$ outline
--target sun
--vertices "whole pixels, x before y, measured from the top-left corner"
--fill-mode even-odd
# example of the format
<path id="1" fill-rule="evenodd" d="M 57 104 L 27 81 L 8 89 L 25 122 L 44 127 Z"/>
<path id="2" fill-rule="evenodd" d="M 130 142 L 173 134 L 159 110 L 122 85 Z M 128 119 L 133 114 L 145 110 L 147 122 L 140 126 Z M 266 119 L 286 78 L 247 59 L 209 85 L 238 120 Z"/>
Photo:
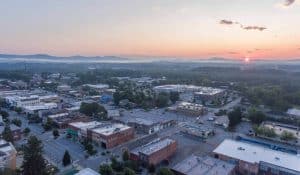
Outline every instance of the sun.
<path id="1" fill-rule="evenodd" d="M 249 57 L 245 57 L 244 62 L 249 63 L 250 62 L 250 58 Z"/>

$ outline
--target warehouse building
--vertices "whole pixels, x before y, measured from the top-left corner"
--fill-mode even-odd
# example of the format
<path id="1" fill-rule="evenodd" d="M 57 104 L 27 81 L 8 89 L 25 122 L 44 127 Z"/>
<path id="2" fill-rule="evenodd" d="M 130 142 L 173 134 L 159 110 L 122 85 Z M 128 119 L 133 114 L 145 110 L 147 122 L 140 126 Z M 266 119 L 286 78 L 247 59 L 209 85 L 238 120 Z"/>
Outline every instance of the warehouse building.
<path id="1" fill-rule="evenodd" d="M 168 138 L 162 139 L 158 138 L 142 146 L 138 147 L 134 149 L 130 152 L 130 159 L 138 161 L 140 161 L 146 165 L 156 165 L 163 161 L 163 160 L 167 160 L 175 153 L 177 148 L 177 144 L 176 141 Z"/>
<path id="2" fill-rule="evenodd" d="M 261 175 L 259 174 L 268 175 L 300 175 L 300 158 L 299 154 L 295 153 L 284 152 L 273 149 L 269 147 L 263 146 L 263 144 L 258 144 L 254 142 L 248 142 L 226 139 L 213 151 L 214 157 L 226 161 L 233 162 L 237 163 L 236 172 L 245 175 Z"/>

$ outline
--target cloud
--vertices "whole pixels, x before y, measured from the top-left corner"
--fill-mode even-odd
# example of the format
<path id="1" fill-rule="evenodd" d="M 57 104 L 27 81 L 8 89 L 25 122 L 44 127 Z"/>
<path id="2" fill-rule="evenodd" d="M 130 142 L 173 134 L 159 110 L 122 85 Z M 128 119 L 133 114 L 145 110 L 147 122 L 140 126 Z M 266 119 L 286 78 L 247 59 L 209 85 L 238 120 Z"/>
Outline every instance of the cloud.
<path id="1" fill-rule="evenodd" d="M 263 31 L 267 29 L 266 27 L 256 26 L 242 26 L 243 29 L 248 30 L 256 30 Z"/>
<path id="2" fill-rule="evenodd" d="M 228 54 L 235 55 L 240 53 L 236 52 L 230 51 L 232 52 L 227 52 Z"/>
<path id="3" fill-rule="evenodd" d="M 263 31 L 267 29 L 266 27 L 259 26 L 253 25 L 245 26 L 242 24 L 238 22 L 233 21 L 224 19 L 223 19 L 219 21 L 219 24 L 224 25 L 239 25 L 240 27 L 241 28 L 245 30 L 254 30 Z"/>
<path id="4" fill-rule="evenodd" d="M 227 20 L 223 19 L 222 21 L 221 19 L 219 23 L 225 25 L 232 25 L 236 23 L 230 20 Z"/>
<path id="5" fill-rule="evenodd" d="M 276 2 L 275 7 L 283 9 L 287 9 L 288 8 L 296 2 L 296 0 L 284 0 L 283 2 L 277 3 Z"/>
<path id="6" fill-rule="evenodd" d="M 286 1 L 282 4 L 285 6 L 289 6 L 291 5 L 296 1 L 294 0 L 284 0 Z"/>

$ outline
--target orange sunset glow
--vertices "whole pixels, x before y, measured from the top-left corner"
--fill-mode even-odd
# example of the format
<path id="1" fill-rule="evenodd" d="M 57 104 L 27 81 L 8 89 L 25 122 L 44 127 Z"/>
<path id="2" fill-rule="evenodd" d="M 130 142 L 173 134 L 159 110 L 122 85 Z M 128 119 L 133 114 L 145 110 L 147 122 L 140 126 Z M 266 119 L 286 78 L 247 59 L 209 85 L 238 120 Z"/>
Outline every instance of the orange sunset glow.
<path id="1" fill-rule="evenodd" d="M 5 0 L 0 7 L 0 18 L 2 22 L 0 33 L 0 52 L 5 53 L 31 54 L 36 53 L 44 53 L 63 56 L 72 55 L 109 55 L 133 57 L 165 57 L 188 58 L 192 59 L 199 58 L 220 57 L 242 59 L 247 56 L 253 59 L 295 59 L 300 57 L 300 0 L 286 4 L 284 0 L 267 0 L 263 1 L 255 0 L 211 0 L 163 1 L 157 0 L 151 1 L 145 0 L 137 1 L 133 0 L 119 1 L 95 0 L 88 1 L 84 0 L 75 0 L 71 2 L 66 0 L 59 1 L 47 0 L 42 2 L 37 0 L 20 1 L 14 0 Z M 14 11 L 8 10 L 14 7 Z"/>

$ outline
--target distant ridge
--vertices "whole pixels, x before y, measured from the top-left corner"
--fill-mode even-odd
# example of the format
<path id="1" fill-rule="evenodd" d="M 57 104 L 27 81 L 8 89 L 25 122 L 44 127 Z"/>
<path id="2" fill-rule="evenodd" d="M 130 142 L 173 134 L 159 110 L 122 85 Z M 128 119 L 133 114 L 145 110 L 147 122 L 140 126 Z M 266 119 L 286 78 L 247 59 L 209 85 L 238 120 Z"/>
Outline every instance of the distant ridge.
<path id="1" fill-rule="evenodd" d="M 75 60 L 99 60 L 117 61 L 121 61 L 128 60 L 128 58 L 119 57 L 113 56 L 83 56 L 79 55 L 75 56 L 66 56 L 68 57 L 60 56 L 54 56 L 46 54 L 39 54 L 25 55 L 7 54 L 0 54 L 0 59 L 3 58 L 17 59 L 21 58 L 26 59 L 42 59 L 63 60 L 61 59 L 70 61 Z"/>

